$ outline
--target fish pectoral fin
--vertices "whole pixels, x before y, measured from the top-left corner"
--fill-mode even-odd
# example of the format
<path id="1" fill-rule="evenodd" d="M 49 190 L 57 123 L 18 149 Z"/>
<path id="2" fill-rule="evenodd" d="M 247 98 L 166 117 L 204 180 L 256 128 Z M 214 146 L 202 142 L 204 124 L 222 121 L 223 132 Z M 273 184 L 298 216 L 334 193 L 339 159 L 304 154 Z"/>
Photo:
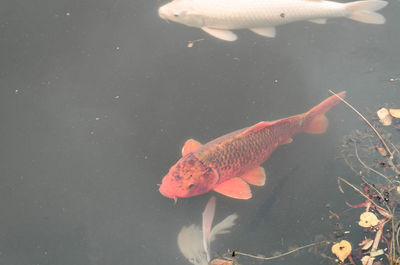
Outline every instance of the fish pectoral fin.
<path id="1" fill-rule="evenodd" d="M 182 148 L 182 156 L 184 156 L 189 153 L 194 151 L 200 147 L 201 145 L 201 143 L 193 139 L 188 139 L 185 143 L 183 147 Z"/>
<path id="2" fill-rule="evenodd" d="M 275 27 L 263 27 L 261 28 L 250 28 L 250 30 L 259 35 L 266 37 L 274 38 L 276 35 L 276 31 Z"/>
<path id="3" fill-rule="evenodd" d="M 239 177 L 241 178 L 247 182 L 247 183 L 258 186 L 262 186 L 265 185 L 266 178 L 266 174 L 264 168 L 259 166 L 260 167 L 256 167 L 248 171 L 241 176 Z"/>
<path id="4" fill-rule="evenodd" d="M 237 39 L 237 35 L 231 31 L 222 29 L 218 29 L 205 27 L 202 27 L 201 29 L 211 35 L 217 38 L 227 41 L 236 41 Z"/>
<path id="5" fill-rule="evenodd" d="M 327 20 L 326 18 L 316 18 L 318 19 L 313 19 L 307 20 L 310 22 L 318 24 L 326 24 Z"/>
<path id="6" fill-rule="evenodd" d="M 250 199 L 252 196 L 252 194 L 249 186 L 245 181 L 238 177 L 236 177 L 223 182 L 215 187 L 214 190 L 215 191 L 224 195 L 230 197 L 237 199 Z"/>

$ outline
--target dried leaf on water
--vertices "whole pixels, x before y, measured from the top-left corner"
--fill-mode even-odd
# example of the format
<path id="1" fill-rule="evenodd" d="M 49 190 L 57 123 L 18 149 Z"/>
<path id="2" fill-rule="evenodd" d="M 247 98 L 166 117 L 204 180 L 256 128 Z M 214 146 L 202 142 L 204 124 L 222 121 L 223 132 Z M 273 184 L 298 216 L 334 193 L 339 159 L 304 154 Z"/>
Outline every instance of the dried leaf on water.
<path id="1" fill-rule="evenodd" d="M 381 156 L 385 157 L 386 155 L 387 157 L 387 151 L 382 147 L 380 147 L 376 146 L 375 148 Z"/>
<path id="2" fill-rule="evenodd" d="M 331 249 L 332 253 L 336 255 L 340 261 L 341 259 L 342 263 L 351 253 L 352 249 L 351 245 L 348 241 L 344 240 L 343 240 L 338 243 L 334 244 Z"/>
<path id="3" fill-rule="evenodd" d="M 389 112 L 391 116 L 396 118 L 400 118 L 400 109 L 389 109 Z"/>
<path id="4" fill-rule="evenodd" d="M 196 42 L 198 42 L 204 40 L 203 38 L 199 39 L 190 41 L 187 42 L 187 46 L 188 48 L 192 48 Z"/>
<path id="5" fill-rule="evenodd" d="M 382 108 L 377 111 L 377 115 L 380 121 L 384 126 L 388 126 L 392 124 L 392 118 L 391 114 L 390 114 L 388 109 L 384 108 Z"/>
<path id="6" fill-rule="evenodd" d="M 362 246 L 362 250 L 366 250 L 370 248 L 372 246 L 373 242 L 373 240 L 369 238 L 365 238 L 362 242 L 359 243 L 359 246 Z"/>
<path id="7" fill-rule="evenodd" d="M 376 226 L 379 222 L 379 221 L 376 215 L 370 212 L 365 212 L 361 214 L 360 217 L 359 225 L 366 228 Z"/>
<path id="8" fill-rule="evenodd" d="M 362 265 L 366 265 L 370 259 L 370 256 L 363 256 L 361 259 Z"/>
<path id="9" fill-rule="evenodd" d="M 384 254 L 384 253 L 383 249 L 378 249 L 380 250 L 372 251 L 370 254 L 370 256 L 373 257 L 379 256 Z"/>

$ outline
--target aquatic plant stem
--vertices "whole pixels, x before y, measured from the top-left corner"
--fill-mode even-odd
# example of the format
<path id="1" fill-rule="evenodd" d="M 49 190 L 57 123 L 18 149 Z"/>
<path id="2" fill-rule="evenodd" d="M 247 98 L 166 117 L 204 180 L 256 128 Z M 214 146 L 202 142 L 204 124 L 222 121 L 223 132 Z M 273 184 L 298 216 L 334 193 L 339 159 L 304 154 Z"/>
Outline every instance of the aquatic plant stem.
<path id="1" fill-rule="evenodd" d="M 354 261 L 351 255 L 351 253 L 348 257 L 349 260 L 352 265 L 357 265 Z"/>
<path id="2" fill-rule="evenodd" d="M 371 250 L 370 259 L 368 261 L 367 265 L 372 265 L 375 258 L 375 257 L 372 256 L 372 252 L 373 253 L 378 250 L 377 249 L 380 241 L 381 235 L 382 237 L 383 228 L 386 222 L 386 220 L 380 223 L 379 226 L 378 230 L 375 236 L 375 237 Z"/>
<path id="3" fill-rule="evenodd" d="M 319 241 L 321 242 L 316 242 L 303 246 L 296 248 L 292 250 L 275 256 L 269 257 L 263 257 L 245 253 L 237 251 L 235 251 L 235 254 L 249 257 L 262 260 L 271 260 L 280 258 L 303 249 L 311 247 L 317 245 L 325 243 L 326 244 L 330 244 L 330 242 L 328 241 Z"/>
<path id="4" fill-rule="evenodd" d="M 378 137 L 381 142 L 384 146 L 387 152 L 392 156 L 393 156 L 392 152 L 391 151 L 381 135 L 380 134 L 368 120 L 356 109 L 349 103 L 344 99 L 339 96 L 334 92 L 331 90 L 327 90 L 331 93 L 337 97 L 344 103 L 360 116 L 370 127 L 375 133 Z"/>
<path id="5" fill-rule="evenodd" d="M 394 155 L 393 153 L 381 135 L 371 123 L 356 109 L 349 103 L 344 99 L 331 90 L 327 90 L 331 93 L 337 97 L 344 103 L 360 116 L 369 126 L 375 133 L 382 144 L 389 155 L 388 160 L 389 165 L 396 173 L 396 174 L 400 175 L 400 170 L 394 165 L 393 160 Z"/>
<path id="6" fill-rule="evenodd" d="M 354 143 L 356 157 L 358 160 L 366 169 L 371 171 L 378 175 L 379 175 L 384 178 L 390 183 L 393 185 L 393 182 L 386 176 L 380 172 L 366 165 L 364 161 L 362 161 L 358 153 L 357 144 L 358 143 Z"/>
<path id="7" fill-rule="evenodd" d="M 360 194 L 367 200 L 371 202 L 374 206 L 375 207 L 380 209 L 381 210 L 385 211 L 385 209 L 375 203 L 373 200 L 363 193 L 356 187 L 345 179 L 338 177 L 338 184 L 340 185 L 341 182 L 343 182 L 350 186 L 351 187 Z M 342 188 L 339 185 L 339 189 L 341 189 L 341 192 L 344 193 Z"/>

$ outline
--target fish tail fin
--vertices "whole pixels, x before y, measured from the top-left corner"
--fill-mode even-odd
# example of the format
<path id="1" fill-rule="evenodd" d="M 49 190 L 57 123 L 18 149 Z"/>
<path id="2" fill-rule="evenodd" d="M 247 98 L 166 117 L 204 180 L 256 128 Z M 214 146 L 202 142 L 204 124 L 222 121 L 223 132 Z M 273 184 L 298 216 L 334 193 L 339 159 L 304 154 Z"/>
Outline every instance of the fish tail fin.
<path id="1" fill-rule="evenodd" d="M 350 13 L 347 17 L 353 20 L 358 21 L 363 23 L 376 24 L 384 24 L 386 20 L 384 16 L 380 14 L 375 12 L 385 7 L 389 3 L 381 0 L 362 0 L 364 1 L 359 1 L 347 3 L 345 5 L 347 9 Z"/>
<path id="2" fill-rule="evenodd" d="M 321 134 L 325 132 L 328 126 L 328 120 L 325 114 L 333 106 L 341 102 L 340 98 L 344 98 L 347 92 L 343 91 L 339 93 L 331 96 L 320 103 L 305 113 L 304 127 L 303 131 L 307 133 L 314 134 Z"/>

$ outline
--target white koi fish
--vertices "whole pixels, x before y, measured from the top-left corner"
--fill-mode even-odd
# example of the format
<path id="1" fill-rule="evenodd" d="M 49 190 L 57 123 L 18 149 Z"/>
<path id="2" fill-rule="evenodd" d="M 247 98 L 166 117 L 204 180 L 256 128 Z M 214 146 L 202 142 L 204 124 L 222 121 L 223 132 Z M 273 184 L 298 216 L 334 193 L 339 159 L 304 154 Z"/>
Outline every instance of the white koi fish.
<path id="1" fill-rule="evenodd" d="M 192 27 L 200 28 L 209 34 L 217 38 L 227 41 L 235 41 L 238 37 L 230 30 L 241 29 L 249 29 L 257 34 L 267 37 L 275 37 L 275 26 L 297 21 L 308 20 L 315 23 L 322 24 L 326 23 L 326 18 L 341 17 L 346 17 L 350 19 L 365 23 L 376 24 L 385 24 L 385 17 L 375 12 L 386 6 L 388 2 L 381 0 L 366 0 L 347 3 L 341 3 L 329 1 L 317 0 L 175 0 L 159 8 L 159 15 L 161 18 L 183 24 Z"/>

